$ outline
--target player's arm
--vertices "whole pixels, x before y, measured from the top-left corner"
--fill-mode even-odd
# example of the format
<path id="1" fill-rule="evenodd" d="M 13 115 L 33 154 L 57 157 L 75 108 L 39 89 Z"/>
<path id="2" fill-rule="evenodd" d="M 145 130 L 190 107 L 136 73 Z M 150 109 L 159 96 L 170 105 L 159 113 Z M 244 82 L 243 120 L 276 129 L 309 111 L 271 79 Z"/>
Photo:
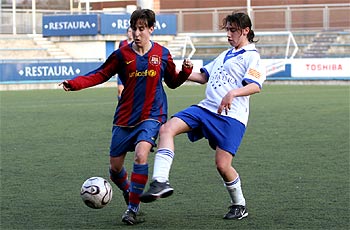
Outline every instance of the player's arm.
<path id="1" fill-rule="evenodd" d="M 170 55 L 169 54 L 169 59 L 167 64 L 166 73 L 164 77 L 164 80 L 166 84 L 169 88 L 174 89 L 183 84 L 188 78 L 192 72 L 193 66 L 192 62 L 186 58 L 183 63 L 181 71 L 177 71 L 174 63 Z"/>
<path id="2" fill-rule="evenodd" d="M 69 80 L 64 80 L 63 82 L 59 83 L 59 86 L 62 86 L 65 91 L 72 91 L 72 87 L 69 82 Z"/>
<path id="3" fill-rule="evenodd" d="M 218 113 L 221 114 L 223 110 L 227 113 L 230 108 L 231 108 L 231 104 L 235 97 L 238 97 L 249 96 L 253 94 L 261 92 L 262 84 L 266 78 L 266 69 L 260 62 L 260 56 L 256 53 L 254 53 L 255 55 L 251 57 L 247 72 L 246 72 L 242 81 L 242 83 L 243 87 L 231 90 L 224 96 L 218 109 Z"/>
<path id="4" fill-rule="evenodd" d="M 203 84 L 207 83 L 208 79 L 206 75 L 206 73 L 202 72 L 198 73 L 200 72 L 194 72 L 189 76 L 188 80 L 198 83 Z"/>
<path id="5" fill-rule="evenodd" d="M 75 91 L 94 86 L 103 83 L 107 81 L 113 76 L 117 73 L 117 66 L 116 59 L 114 54 L 112 54 L 100 67 L 92 71 L 87 74 L 82 76 L 78 76 L 75 78 L 70 80 L 66 80 L 60 83 L 59 86 L 61 86 L 62 85 L 64 90 L 67 91 Z"/>
<path id="6" fill-rule="evenodd" d="M 253 94 L 258 93 L 262 90 L 261 89 L 259 85 L 255 83 L 247 83 L 246 85 L 240 88 L 230 90 L 223 98 L 217 112 L 220 114 L 224 111 L 225 111 L 226 115 L 231 108 L 231 104 L 234 99 L 234 98 L 239 97 L 245 96 L 249 96 Z"/>
<path id="7" fill-rule="evenodd" d="M 188 79 L 188 80 L 198 83 L 203 84 L 207 83 L 209 78 L 209 74 L 206 68 L 204 67 L 203 66 L 200 70 L 200 72 L 193 72 Z"/>

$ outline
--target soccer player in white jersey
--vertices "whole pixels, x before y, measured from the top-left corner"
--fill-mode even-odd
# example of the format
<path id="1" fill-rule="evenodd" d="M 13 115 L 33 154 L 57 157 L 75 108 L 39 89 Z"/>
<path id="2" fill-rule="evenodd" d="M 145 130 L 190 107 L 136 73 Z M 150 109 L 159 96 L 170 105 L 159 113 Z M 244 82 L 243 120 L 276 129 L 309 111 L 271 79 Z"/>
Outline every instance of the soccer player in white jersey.
<path id="1" fill-rule="evenodd" d="M 228 213 L 224 215 L 224 219 L 241 219 L 248 216 L 245 199 L 243 195 L 239 174 L 231 165 L 245 132 L 249 114 L 249 99 L 252 94 L 259 93 L 266 78 L 265 68 L 260 61 L 260 56 L 255 47 L 254 34 L 249 16 L 244 13 L 233 13 L 223 19 L 222 28 L 226 30 L 228 42 L 232 47 L 222 53 L 214 60 L 202 68 L 200 73 L 192 73 L 188 79 L 202 84 L 207 83 L 206 92 L 206 98 L 197 104 L 177 113 L 160 128 L 158 149 L 155 158 L 152 182 L 148 191 L 142 194 L 140 198 L 141 202 L 151 202 L 159 198 L 166 198 L 174 192 L 169 183 L 169 174 L 174 156 L 174 136 L 183 133 L 187 133 L 189 139 L 193 142 L 204 137 L 209 140 L 210 147 L 216 151 L 215 159 L 217 169 L 223 180 L 229 194 L 231 202 Z"/>

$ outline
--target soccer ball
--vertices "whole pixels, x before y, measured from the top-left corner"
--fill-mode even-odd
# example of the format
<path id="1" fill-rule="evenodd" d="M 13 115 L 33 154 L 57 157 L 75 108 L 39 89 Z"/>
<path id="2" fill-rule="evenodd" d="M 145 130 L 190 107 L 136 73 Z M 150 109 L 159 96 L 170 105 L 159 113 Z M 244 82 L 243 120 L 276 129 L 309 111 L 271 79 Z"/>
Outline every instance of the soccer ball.
<path id="1" fill-rule="evenodd" d="M 112 192 L 112 187 L 108 181 L 103 178 L 99 177 L 91 177 L 84 182 L 81 188 L 81 190 L 80 194 L 82 199 L 87 206 L 94 209 L 100 209 L 107 205 L 111 200 L 113 191 Z"/>

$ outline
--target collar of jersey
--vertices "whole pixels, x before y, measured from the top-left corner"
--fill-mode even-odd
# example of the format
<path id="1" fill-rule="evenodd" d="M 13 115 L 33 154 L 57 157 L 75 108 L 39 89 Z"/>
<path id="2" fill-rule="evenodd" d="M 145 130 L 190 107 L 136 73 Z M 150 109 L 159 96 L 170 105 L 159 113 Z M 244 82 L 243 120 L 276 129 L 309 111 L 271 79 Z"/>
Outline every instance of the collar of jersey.
<path id="1" fill-rule="evenodd" d="M 234 50 L 234 48 L 233 48 L 229 50 L 228 51 L 225 56 L 223 63 L 224 63 L 228 60 L 241 54 L 245 53 L 247 51 L 258 51 L 254 48 L 256 47 L 252 44 L 247 44 L 249 45 L 243 46 L 245 47 L 237 50 L 239 51 Z"/>
<path id="2" fill-rule="evenodd" d="M 247 51 L 244 49 L 242 49 L 236 52 L 232 52 L 234 51 L 234 49 L 230 49 L 226 54 L 223 62 L 224 63 L 228 60 L 239 55 L 244 53 L 245 52 Z"/>

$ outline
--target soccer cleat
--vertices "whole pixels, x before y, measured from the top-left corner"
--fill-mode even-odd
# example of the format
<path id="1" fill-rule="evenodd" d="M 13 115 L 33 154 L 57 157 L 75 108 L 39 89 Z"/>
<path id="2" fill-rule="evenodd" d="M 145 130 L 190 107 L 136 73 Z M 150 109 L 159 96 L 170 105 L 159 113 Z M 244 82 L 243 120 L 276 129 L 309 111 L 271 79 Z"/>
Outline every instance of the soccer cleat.
<path id="1" fill-rule="evenodd" d="M 246 207 L 241 205 L 232 205 L 228 208 L 230 209 L 228 213 L 222 218 L 227 219 L 236 219 L 240 220 L 248 216 L 248 212 Z"/>
<path id="2" fill-rule="evenodd" d="M 127 206 L 129 203 L 129 191 L 124 191 L 123 194 L 124 199 L 126 203 Z"/>
<path id="3" fill-rule="evenodd" d="M 131 210 L 127 209 L 129 210 L 126 210 L 122 217 L 122 222 L 123 222 L 129 225 L 134 225 L 136 221 L 136 213 Z"/>
<path id="4" fill-rule="evenodd" d="M 146 203 L 152 202 L 159 198 L 165 198 L 173 194 L 174 189 L 170 186 L 169 182 L 159 182 L 155 180 L 150 185 L 150 187 L 148 191 L 140 195 L 140 201 Z"/>
<path id="5" fill-rule="evenodd" d="M 126 223 L 128 225 L 132 225 L 144 222 L 144 220 L 140 220 L 136 218 L 136 213 L 129 209 L 127 210 L 126 210 L 122 217 L 122 222 Z"/>

